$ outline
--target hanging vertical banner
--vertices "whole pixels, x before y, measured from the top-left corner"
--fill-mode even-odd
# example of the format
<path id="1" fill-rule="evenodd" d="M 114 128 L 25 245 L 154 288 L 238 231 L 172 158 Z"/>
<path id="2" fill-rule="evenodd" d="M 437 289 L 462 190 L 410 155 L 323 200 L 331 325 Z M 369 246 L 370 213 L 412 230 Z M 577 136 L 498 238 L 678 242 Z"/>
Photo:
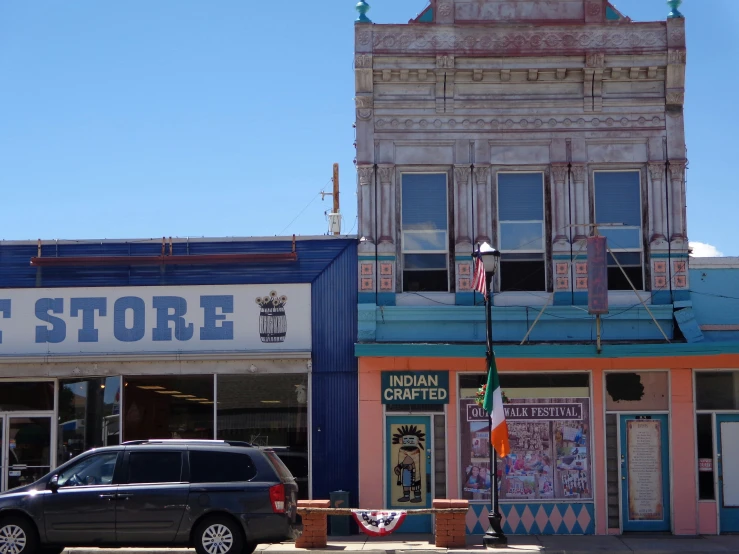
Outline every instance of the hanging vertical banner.
<path id="1" fill-rule="evenodd" d="M 587 238 L 588 296 L 588 310 L 590 314 L 595 315 L 605 314 L 609 313 L 608 302 L 607 256 L 606 238 L 601 236 Z"/>

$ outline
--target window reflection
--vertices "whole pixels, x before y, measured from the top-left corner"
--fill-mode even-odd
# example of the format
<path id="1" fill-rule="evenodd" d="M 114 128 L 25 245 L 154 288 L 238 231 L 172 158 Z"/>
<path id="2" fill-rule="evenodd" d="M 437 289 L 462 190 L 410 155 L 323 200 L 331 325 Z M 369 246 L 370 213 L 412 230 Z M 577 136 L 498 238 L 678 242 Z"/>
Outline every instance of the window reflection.
<path id="1" fill-rule="evenodd" d="M 83 378 L 60 381 L 58 402 L 59 406 L 58 421 L 58 463 L 60 464 L 91 448 L 119 444 L 120 440 L 119 425 L 120 395 L 120 377 L 109 377 L 107 378 Z"/>
<path id="2" fill-rule="evenodd" d="M 280 375 L 218 375 L 218 439 L 247 441 L 255 445 L 272 447 L 292 472 L 299 486 L 299 498 L 308 499 L 308 491 L 307 374 L 284 374 Z"/>
<path id="3" fill-rule="evenodd" d="M 213 401 L 214 379 L 213 374 L 181 377 L 169 376 L 143 377 L 124 377 L 124 432 L 125 440 L 166 439 L 213 439 Z"/>

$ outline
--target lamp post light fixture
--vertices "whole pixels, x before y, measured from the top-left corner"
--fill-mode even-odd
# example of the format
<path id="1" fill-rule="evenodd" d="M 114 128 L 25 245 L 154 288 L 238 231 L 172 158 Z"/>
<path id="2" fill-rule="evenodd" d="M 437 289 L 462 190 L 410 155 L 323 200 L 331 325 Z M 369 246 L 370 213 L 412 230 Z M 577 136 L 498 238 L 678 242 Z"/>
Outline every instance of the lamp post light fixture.
<path id="1" fill-rule="evenodd" d="M 487 292 L 484 296 L 486 327 L 486 367 L 490 369 L 493 359 L 492 326 L 491 316 L 492 312 L 491 307 L 492 303 L 491 294 L 494 282 L 494 277 L 497 272 L 501 255 L 499 251 L 485 242 L 478 245 L 474 253 L 475 259 L 482 259 L 485 274 Z M 502 517 L 499 509 L 498 488 L 497 455 L 489 438 L 489 445 L 491 473 L 493 477 L 491 481 L 491 505 L 488 517 L 490 526 L 483 538 L 483 544 L 487 547 L 503 547 L 509 544 L 501 525 Z M 492 428 L 492 418 L 489 424 Z"/>

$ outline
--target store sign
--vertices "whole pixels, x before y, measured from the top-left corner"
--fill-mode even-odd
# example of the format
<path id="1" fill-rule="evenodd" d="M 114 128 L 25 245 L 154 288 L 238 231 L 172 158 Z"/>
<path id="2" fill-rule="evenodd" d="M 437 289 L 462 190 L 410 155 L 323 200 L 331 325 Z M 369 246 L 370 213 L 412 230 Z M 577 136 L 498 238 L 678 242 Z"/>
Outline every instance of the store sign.
<path id="1" fill-rule="evenodd" d="M 403 372 L 387 371 L 381 374 L 382 404 L 447 404 L 449 396 L 449 371 L 421 371 Z"/>
<path id="2" fill-rule="evenodd" d="M 276 351 L 280 350 L 309 351 L 311 347 L 311 284 L 267 284 L 262 285 L 185 286 L 171 287 L 121 287 L 0 290 L 0 355 L 67 355 L 95 353 L 170 353 Z"/>
<path id="3" fill-rule="evenodd" d="M 699 461 L 699 471 L 702 472 L 712 472 L 713 470 L 713 460 L 710 458 L 700 458 Z"/>

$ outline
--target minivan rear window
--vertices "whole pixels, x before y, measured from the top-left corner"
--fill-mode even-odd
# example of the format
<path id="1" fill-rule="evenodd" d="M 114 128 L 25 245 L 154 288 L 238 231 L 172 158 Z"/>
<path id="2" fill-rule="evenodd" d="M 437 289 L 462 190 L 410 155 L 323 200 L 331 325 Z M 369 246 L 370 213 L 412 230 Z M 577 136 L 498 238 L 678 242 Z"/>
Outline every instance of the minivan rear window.
<path id="1" fill-rule="evenodd" d="M 177 451 L 171 452 L 132 452 L 129 457 L 128 476 L 127 482 L 130 484 L 141 483 L 164 483 L 181 482 L 182 455 Z"/>
<path id="2" fill-rule="evenodd" d="M 191 450 L 189 454 L 190 458 L 190 483 L 217 483 L 249 481 L 256 476 L 256 468 L 250 456 L 246 454 L 216 451 Z"/>
<path id="3" fill-rule="evenodd" d="M 264 452 L 268 458 L 272 463 L 280 478 L 281 482 L 286 483 L 295 481 L 293 476 L 285 465 L 274 451 L 268 451 L 270 450 Z"/>

